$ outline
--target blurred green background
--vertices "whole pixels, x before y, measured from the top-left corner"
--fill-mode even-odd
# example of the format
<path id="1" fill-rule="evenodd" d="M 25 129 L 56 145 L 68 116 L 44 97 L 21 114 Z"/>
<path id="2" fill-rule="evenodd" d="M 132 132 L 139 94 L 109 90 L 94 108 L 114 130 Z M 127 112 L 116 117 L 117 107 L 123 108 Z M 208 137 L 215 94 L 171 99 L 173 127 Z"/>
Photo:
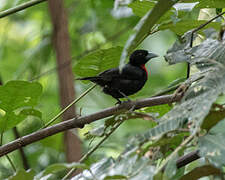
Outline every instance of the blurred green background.
<path id="1" fill-rule="evenodd" d="M 34 119 L 31 118 L 19 124 L 18 129 L 21 135 L 25 135 L 36 130 L 53 117 L 60 111 L 59 100 L 58 80 L 56 70 L 55 54 L 52 47 L 51 24 L 46 2 L 40 4 L 2 19 L 0 19 L 0 76 L 4 84 L 8 81 L 13 80 L 32 80 L 40 82 L 43 87 L 43 91 L 38 108 L 42 113 L 42 120 Z M 119 46 L 123 47 L 130 34 L 140 18 L 134 15 L 131 10 L 126 7 L 119 7 L 115 10 L 115 5 L 113 0 L 66 0 L 65 5 L 68 13 L 71 44 L 72 61 L 74 65 L 83 57 L 94 50 Z M 174 80 L 185 76 L 186 68 L 186 64 L 180 64 L 168 66 L 163 57 L 168 49 L 176 41 L 176 35 L 172 32 L 167 30 L 158 32 L 149 37 L 141 44 L 139 48 L 147 49 L 161 56 L 147 63 L 147 68 L 150 72 L 148 82 L 142 90 L 130 99 L 136 99 L 149 97 L 161 90 L 164 89 Z M 38 171 L 55 162 L 65 162 L 62 133 L 56 135 L 25 147 L 25 151 L 28 157 L 29 162 L 32 168 Z M 137 120 L 133 119 L 126 122 L 101 146 L 89 160 L 91 163 L 106 155 L 109 156 L 117 157 L 127 143 L 130 136 L 147 129 L 153 125 L 146 120 Z M 102 93 L 100 88 L 97 87 L 80 101 L 76 106 L 77 112 L 83 115 L 92 113 L 114 105 L 116 100 Z M 89 130 L 103 124 L 104 120 L 85 126 L 86 127 L 79 131 L 79 135 L 83 143 L 83 152 L 86 152 L 94 144 L 98 142 L 97 137 L 92 141 L 86 140 L 84 134 Z M 0 179 L 7 176 L 12 173 L 8 162 L 4 156 L 0 161 Z M 23 0 L 2 0 L 0 6 L 0 11 L 17 5 L 27 1 Z M 83 83 L 79 81 L 75 81 L 76 97 L 90 87 L 91 83 Z M 9 155 L 15 163 L 17 167 L 22 167 L 21 161 L 18 152 L 14 152 Z M 4 143 L 14 140 L 13 132 L 9 131 L 4 134 Z M 53 71 L 43 74 L 43 73 L 53 68 Z"/>

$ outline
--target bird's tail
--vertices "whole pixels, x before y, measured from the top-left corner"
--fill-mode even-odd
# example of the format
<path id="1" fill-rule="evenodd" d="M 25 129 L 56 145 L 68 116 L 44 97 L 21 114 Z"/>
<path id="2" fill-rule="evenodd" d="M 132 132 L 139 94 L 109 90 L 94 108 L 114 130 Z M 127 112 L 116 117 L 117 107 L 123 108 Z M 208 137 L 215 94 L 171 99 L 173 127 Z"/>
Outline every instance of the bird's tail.
<path id="1" fill-rule="evenodd" d="M 74 80 L 94 80 L 99 78 L 97 77 L 86 77 L 82 78 L 77 78 Z"/>
<path id="2" fill-rule="evenodd" d="M 94 77 L 90 77 L 78 78 L 74 80 L 88 80 L 96 83 L 97 82 L 102 79 L 100 78 L 102 77 L 96 76 L 92 76 Z"/>

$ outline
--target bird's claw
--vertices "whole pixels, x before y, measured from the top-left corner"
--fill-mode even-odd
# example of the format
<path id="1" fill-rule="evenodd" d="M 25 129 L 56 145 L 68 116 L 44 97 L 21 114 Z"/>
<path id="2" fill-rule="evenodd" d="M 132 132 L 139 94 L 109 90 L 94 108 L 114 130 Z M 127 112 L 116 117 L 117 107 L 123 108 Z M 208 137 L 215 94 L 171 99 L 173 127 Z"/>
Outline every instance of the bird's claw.
<path id="1" fill-rule="evenodd" d="M 182 84 L 177 88 L 173 94 L 172 100 L 176 99 L 178 96 L 184 97 L 183 96 L 185 92 L 186 92 L 189 87 L 189 85 L 184 83 L 185 84 Z"/>

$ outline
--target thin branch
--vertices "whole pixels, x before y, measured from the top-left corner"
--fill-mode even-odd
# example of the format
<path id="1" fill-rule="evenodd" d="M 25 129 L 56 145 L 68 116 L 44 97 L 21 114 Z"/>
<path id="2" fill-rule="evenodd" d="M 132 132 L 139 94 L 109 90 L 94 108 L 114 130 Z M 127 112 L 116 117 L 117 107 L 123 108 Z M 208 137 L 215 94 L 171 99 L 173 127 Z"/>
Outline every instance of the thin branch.
<path id="1" fill-rule="evenodd" d="M 2 18 L 10 15 L 23 10 L 29 7 L 31 7 L 42 2 L 46 1 L 48 0 L 33 0 L 22 4 L 6 10 L 1 12 L 0 13 L 0 18 Z"/>
<path id="2" fill-rule="evenodd" d="M 112 128 L 110 132 L 106 134 L 102 140 L 98 143 L 90 150 L 79 160 L 80 163 L 84 162 L 92 153 L 96 151 L 101 144 L 106 140 L 107 140 L 110 135 L 125 121 L 123 120 L 124 121 L 120 121 L 116 126 Z M 77 168 L 72 168 L 63 178 L 62 180 L 66 180 L 67 179 L 75 172 Z"/>
<path id="3" fill-rule="evenodd" d="M 16 172 L 17 171 L 15 166 L 13 162 L 9 156 L 9 155 L 4 156 L 6 157 L 10 164 L 14 172 Z"/>
<path id="4" fill-rule="evenodd" d="M 192 152 L 191 152 L 179 158 L 176 162 L 177 169 L 178 168 L 180 168 L 192 162 L 193 161 L 194 161 L 200 158 L 199 154 L 198 156 L 199 150 L 197 150 Z"/>
<path id="5" fill-rule="evenodd" d="M 30 134 L 22 137 L 11 142 L 0 147 L 0 157 L 13 151 L 19 148 L 35 142 L 55 134 L 74 128 L 83 128 L 84 126 L 85 125 L 104 118 L 109 117 L 125 110 L 128 110 L 135 106 L 135 109 L 140 109 L 140 108 L 153 106 L 171 103 L 174 102 L 181 100 L 182 96 L 178 94 L 175 98 L 173 95 L 166 95 L 164 96 L 155 97 L 151 98 L 148 98 L 140 100 L 128 102 L 125 102 L 118 106 L 110 107 L 96 113 L 91 114 L 86 116 L 75 118 L 56 124 L 50 127 L 45 128 Z"/>
<path id="6" fill-rule="evenodd" d="M 19 148 L 19 152 L 22 160 L 24 169 L 26 170 L 30 169 L 30 168 L 27 157 L 26 156 L 23 148 L 21 148 L 23 147 Z M 16 127 L 14 127 L 13 130 L 15 136 L 15 140 L 16 139 L 20 138 L 20 135 Z"/>
<path id="7" fill-rule="evenodd" d="M 168 158 L 166 158 L 166 160 L 162 163 L 158 169 L 157 169 L 155 174 L 157 174 L 161 171 L 165 169 L 166 166 L 170 159 L 171 160 L 183 147 L 191 141 L 193 141 L 191 140 L 195 137 L 195 133 L 193 133 L 193 134 L 186 138 L 174 151 L 170 154 Z"/>
<path id="8" fill-rule="evenodd" d="M 201 29 L 203 28 L 214 20 L 223 15 L 224 13 L 225 15 L 225 12 L 223 12 L 219 14 L 205 23 L 200 25 L 200 26 L 196 28 L 194 30 L 193 29 L 191 33 L 190 44 L 191 49 L 193 47 L 194 33 L 195 33 Z M 189 78 L 190 74 L 190 64 L 191 63 L 187 62 L 187 80 Z"/>
<path id="9" fill-rule="evenodd" d="M 56 120 L 66 111 L 73 105 L 76 103 L 86 95 L 93 89 L 98 85 L 96 84 L 95 84 L 92 86 L 83 93 L 77 98 L 74 100 L 67 106 L 59 113 L 48 122 L 43 128 L 45 128 L 49 126 L 51 124 Z"/>

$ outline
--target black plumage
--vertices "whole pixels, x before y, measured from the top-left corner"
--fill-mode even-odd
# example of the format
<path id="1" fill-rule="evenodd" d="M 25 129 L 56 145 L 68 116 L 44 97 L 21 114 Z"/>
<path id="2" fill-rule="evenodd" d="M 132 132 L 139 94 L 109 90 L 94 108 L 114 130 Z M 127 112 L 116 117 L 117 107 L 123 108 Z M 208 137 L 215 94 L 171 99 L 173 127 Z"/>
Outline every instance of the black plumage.
<path id="1" fill-rule="evenodd" d="M 115 68 L 109 69 L 97 75 L 98 76 L 80 78 L 77 80 L 89 80 L 99 85 L 99 86 L 103 87 L 103 92 L 110 95 L 114 98 L 118 100 L 119 104 L 121 102 L 118 98 L 123 98 L 136 93 L 137 92 L 142 89 L 142 88 L 146 82 L 148 77 L 148 74 L 146 70 L 145 65 L 151 58 L 153 58 L 157 57 L 157 55 L 152 53 L 145 50 L 136 50 L 130 56 L 128 64 L 126 64 L 120 71 L 119 68 Z"/>

